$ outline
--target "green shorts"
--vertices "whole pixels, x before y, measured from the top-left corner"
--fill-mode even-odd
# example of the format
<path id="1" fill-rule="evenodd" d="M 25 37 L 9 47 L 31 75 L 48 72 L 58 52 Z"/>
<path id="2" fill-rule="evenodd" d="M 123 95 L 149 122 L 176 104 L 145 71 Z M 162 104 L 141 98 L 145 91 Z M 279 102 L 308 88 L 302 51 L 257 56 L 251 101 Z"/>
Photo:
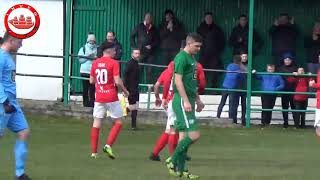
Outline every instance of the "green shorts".
<path id="1" fill-rule="evenodd" d="M 176 119 L 174 123 L 174 127 L 179 131 L 183 132 L 198 131 L 198 124 L 197 120 L 195 116 L 195 99 L 189 99 L 190 102 L 192 107 L 192 111 L 190 112 L 185 112 L 183 105 L 183 101 L 181 97 L 181 96 L 175 94 L 173 100 L 173 109 L 176 115 Z"/>

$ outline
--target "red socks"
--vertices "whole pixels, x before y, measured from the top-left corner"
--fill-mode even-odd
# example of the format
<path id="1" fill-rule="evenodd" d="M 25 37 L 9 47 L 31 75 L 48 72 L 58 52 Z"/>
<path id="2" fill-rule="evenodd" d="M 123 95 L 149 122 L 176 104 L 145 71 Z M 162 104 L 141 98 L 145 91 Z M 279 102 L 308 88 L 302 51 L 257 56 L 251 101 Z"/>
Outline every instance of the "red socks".
<path id="1" fill-rule="evenodd" d="M 100 128 L 98 128 L 92 127 L 91 130 L 91 149 L 92 153 L 97 153 L 97 149 L 99 137 L 99 134 Z"/>
<path id="2" fill-rule="evenodd" d="M 170 134 L 168 142 L 170 156 L 171 154 L 172 156 L 178 143 L 179 138 L 179 134 L 178 133 L 176 134 Z"/>
<path id="3" fill-rule="evenodd" d="M 165 146 L 168 142 L 169 134 L 165 132 L 163 132 L 159 138 L 153 150 L 153 152 L 152 152 L 154 156 L 157 156 L 159 153 Z"/>
<path id="4" fill-rule="evenodd" d="M 122 124 L 120 123 L 114 123 L 114 124 L 110 131 L 107 141 L 107 145 L 112 146 L 117 138 L 120 131 L 122 127 Z"/>

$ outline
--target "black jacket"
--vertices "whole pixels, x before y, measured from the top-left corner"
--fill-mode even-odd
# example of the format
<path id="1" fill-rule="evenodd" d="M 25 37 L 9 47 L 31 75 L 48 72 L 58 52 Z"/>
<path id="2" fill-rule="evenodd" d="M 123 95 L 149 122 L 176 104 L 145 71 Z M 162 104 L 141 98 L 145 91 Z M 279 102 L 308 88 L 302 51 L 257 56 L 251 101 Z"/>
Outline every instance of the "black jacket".
<path id="1" fill-rule="evenodd" d="M 154 25 L 153 24 L 151 28 L 148 32 L 144 23 L 141 23 L 135 27 L 131 33 L 130 40 L 132 49 L 133 48 L 139 48 L 142 52 L 143 55 L 146 55 L 154 52 L 156 47 L 157 47 L 159 42 L 159 38 L 158 31 Z M 151 45 L 151 49 L 149 50 L 144 46 Z"/>
<path id="2" fill-rule="evenodd" d="M 115 39 L 114 45 L 116 52 L 115 56 L 112 58 L 116 60 L 121 60 L 121 59 L 123 52 L 122 45 L 117 41 L 119 40 Z M 100 47 L 98 47 L 97 53 L 97 57 L 99 58 L 103 56 L 103 53 Z M 107 41 L 106 39 L 105 41 Z"/>
<path id="3" fill-rule="evenodd" d="M 244 27 L 242 27 L 239 25 L 233 28 L 233 29 L 229 39 L 229 43 L 233 48 L 233 54 L 238 54 L 242 51 L 248 52 L 248 40 L 249 28 L 248 26 Z M 261 38 L 255 29 L 253 31 L 253 53 L 256 54 L 258 53 L 262 46 L 262 40 Z M 241 37 L 242 41 L 240 43 L 239 40 Z"/>
<path id="4" fill-rule="evenodd" d="M 270 28 L 269 33 L 272 39 L 272 50 L 273 54 L 280 54 L 286 52 L 291 52 L 295 54 L 296 50 L 296 40 L 298 35 L 298 31 L 295 25 L 289 24 L 285 25 L 280 25 L 276 26 L 274 25 Z"/>
<path id="5" fill-rule="evenodd" d="M 204 22 L 203 21 L 197 29 L 197 32 L 202 36 L 203 40 L 203 45 L 201 49 L 201 55 L 204 56 L 215 56 L 219 57 L 222 53 L 224 49 L 225 45 L 225 37 L 223 32 L 221 28 L 215 24 L 209 25 L 211 26 L 208 25 Z"/>
<path id="6" fill-rule="evenodd" d="M 297 69 L 296 65 L 293 64 L 289 66 L 284 65 L 280 66 L 277 70 L 277 72 L 286 73 L 292 73 L 297 71 Z M 291 83 L 288 81 L 288 77 L 290 76 L 283 76 L 282 78 L 284 79 L 285 83 L 285 88 L 282 90 L 287 91 L 295 91 L 295 83 Z"/>
<path id="7" fill-rule="evenodd" d="M 131 93 L 139 91 L 139 82 L 140 74 L 138 61 L 131 59 L 131 60 L 127 62 L 124 74 L 124 84 L 125 86 L 128 90 Z"/>
<path id="8" fill-rule="evenodd" d="M 168 30 L 167 28 L 168 22 L 164 21 L 162 23 L 159 28 L 160 34 L 160 48 L 163 50 L 176 51 L 178 52 L 181 46 L 181 41 L 186 38 L 186 33 L 184 29 L 183 25 L 176 20 L 174 20 L 173 23 L 173 31 Z"/>
<path id="9" fill-rule="evenodd" d="M 314 41 L 312 37 L 306 37 L 305 40 L 305 45 L 307 58 L 307 62 L 310 63 L 320 63 L 319 61 L 320 49 L 320 35 L 318 35 L 318 39 Z"/>

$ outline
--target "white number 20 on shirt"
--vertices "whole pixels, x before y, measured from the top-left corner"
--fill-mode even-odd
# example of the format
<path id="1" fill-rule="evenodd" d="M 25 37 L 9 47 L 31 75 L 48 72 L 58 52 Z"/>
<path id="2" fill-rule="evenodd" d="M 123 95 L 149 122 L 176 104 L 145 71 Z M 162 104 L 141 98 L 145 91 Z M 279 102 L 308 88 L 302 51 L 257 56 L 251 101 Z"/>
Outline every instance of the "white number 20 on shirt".
<path id="1" fill-rule="evenodd" d="M 106 69 L 96 69 L 95 74 L 96 72 L 96 79 L 98 84 L 107 84 L 108 78 L 108 74 Z"/>

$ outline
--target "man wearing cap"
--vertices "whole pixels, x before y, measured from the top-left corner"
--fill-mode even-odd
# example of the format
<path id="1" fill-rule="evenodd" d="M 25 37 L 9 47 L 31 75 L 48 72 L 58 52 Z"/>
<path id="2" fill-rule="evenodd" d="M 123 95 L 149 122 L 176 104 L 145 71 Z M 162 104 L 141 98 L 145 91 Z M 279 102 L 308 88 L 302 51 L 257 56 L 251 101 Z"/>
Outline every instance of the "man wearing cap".
<path id="1" fill-rule="evenodd" d="M 87 39 L 87 41 L 85 45 L 79 49 L 78 55 L 81 56 L 85 56 L 89 58 L 79 58 L 79 61 L 81 65 L 80 68 L 80 73 L 81 77 L 89 78 L 90 76 L 90 72 L 93 61 L 94 60 L 92 59 L 97 57 L 97 48 L 95 35 L 93 33 L 89 33 Z M 89 80 L 83 80 L 83 106 L 86 107 L 92 107 L 94 106 L 95 94 L 95 87 L 94 85 L 89 83 Z"/>
<path id="2" fill-rule="evenodd" d="M 297 71 L 297 68 L 293 61 L 294 60 L 294 56 L 290 53 L 284 53 L 282 56 L 282 62 L 281 62 L 283 65 L 279 67 L 277 71 L 283 73 L 292 73 Z M 281 98 L 282 109 L 288 109 L 290 105 L 291 109 L 295 109 L 295 107 L 292 94 L 283 94 L 282 93 Z M 283 76 L 283 78 L 285 81 L 285 87 L 283 90 L 283 91 L 290 92 L 294 92 L 295 90 L 295 84 L 292 82 L 288 81 L 289 76 Z M 284 121 L 283 128 L 288 128 L 288 112 L 282 112 Z M 294 117 L 295 115 L 295 113 L 291 113 L 293 114 Z"/>

